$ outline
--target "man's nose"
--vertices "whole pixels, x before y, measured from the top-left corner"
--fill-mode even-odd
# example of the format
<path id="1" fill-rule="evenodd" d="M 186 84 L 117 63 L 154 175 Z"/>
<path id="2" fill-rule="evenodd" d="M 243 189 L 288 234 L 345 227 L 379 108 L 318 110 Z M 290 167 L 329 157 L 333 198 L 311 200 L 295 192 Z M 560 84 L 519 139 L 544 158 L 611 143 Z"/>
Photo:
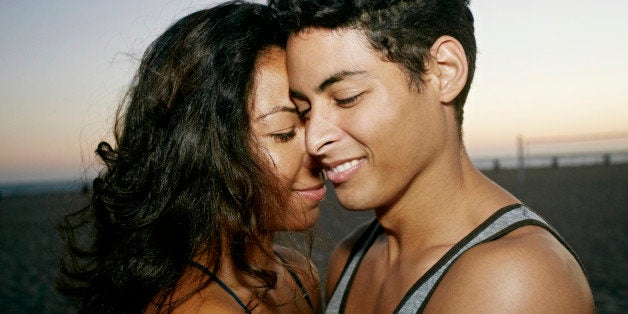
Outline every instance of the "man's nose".
<path id="1" fill-rule="evenodd" d="M 309 154 L 313 156 L 320 157 L 330 150 L 331 146 L 340 139 L 341 131 L 337 124 L 337 119 L 332 110 L 328 108 L 325 104 L 313 104 L 306 123 L 306 147 Z"/>

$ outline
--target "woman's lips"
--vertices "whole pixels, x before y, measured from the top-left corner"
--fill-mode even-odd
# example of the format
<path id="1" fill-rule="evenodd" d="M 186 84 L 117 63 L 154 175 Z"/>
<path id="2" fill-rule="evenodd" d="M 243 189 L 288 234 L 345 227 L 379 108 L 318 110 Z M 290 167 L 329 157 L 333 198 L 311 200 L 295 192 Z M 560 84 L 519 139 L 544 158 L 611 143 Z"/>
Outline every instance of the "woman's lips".
<path id="1" fill-rule="evenodd" d="M 316 186 L 304 189 L 302 189 L 294 190 L 297 195 L 301 198 L 312 201 L 317 202 L 321 201 L 325 196 L 326 192 L 326 188 L 324 184 L 321 184 Z"/>

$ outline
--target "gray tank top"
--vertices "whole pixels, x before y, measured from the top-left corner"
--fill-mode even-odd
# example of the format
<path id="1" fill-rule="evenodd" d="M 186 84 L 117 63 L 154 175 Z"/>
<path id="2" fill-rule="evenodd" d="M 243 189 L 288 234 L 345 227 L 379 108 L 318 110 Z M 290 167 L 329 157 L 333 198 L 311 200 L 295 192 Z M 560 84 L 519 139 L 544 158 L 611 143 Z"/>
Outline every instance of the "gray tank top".
<path id="1" fill-rule="evenodd" d="M 514 204 L 500 209 L 455 245 L 412 286 L 395 309 L 394 313 L 416 313 L 421 312 L 435 289 L 446 272 L 460 255 L 476 245 L 497 239 L 520 227 L 530 225 L 536 225 L 544 228 L 554 235 L 571 253 L 583 267 L 575 253 L 556 231 L 540 216 L 521 204 Z M 346 303 L 353 280 L 361 261 L 370 247 L 383 229 L 375 219 L 369 226 L 356 243 L 350 255 L 326 309 L 326 313 L 341 313 L 345 311 Z"/>

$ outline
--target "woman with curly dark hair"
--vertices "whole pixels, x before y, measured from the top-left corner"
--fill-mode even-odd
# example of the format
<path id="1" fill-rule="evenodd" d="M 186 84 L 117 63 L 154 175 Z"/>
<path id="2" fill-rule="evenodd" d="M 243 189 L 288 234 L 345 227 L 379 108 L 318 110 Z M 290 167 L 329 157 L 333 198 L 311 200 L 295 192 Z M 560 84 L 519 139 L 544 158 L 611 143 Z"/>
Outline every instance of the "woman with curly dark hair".
<path id="1" fill-rule="evenodd" d="M 58 287 L 62 293 L 79 301 L 79 311 L 89 313 L 189 312 L 232 313 L 253 312 L 316 312 L 319 304 L 318 274 L 307 258 L 293 250 L 274 244 L 274 236 L 278 231 L 304 230 L 312 226 L 318 215 L 318 205 L 326 192 L 319 168 L 305 152 L 304 127 L 289 96 L 284 48 L 285 40 L 269 8 L 263 5 L 236 1 L 193 13 L 176 22 L 152 43 L 145 53 L 114 127 L 115 146 L 101 142 L 96 151 L 106 166 L 93 183 L 93 194 L 89 206 L 67 216 L 61 228 L 71 253 L 63 259 Z"/>

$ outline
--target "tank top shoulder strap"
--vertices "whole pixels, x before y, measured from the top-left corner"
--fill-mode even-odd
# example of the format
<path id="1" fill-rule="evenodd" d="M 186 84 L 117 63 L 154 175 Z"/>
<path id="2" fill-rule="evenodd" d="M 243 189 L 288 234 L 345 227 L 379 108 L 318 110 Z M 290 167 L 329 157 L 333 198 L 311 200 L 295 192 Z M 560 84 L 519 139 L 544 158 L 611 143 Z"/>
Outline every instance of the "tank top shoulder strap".
<path id="1" fill-rule="evenodd" d="M 207 275 L 214 281 L 229 294 L 234 298 L 236 302 L 240 305 L 247 314 L 252 313 L 251 309 L 249 309 L 235 293 L 211 271 L 205 267 L 193 261 L 188 262 L 194 267 L 200 270 Z"/>
<path id="2" fill-rule="evenodd" d="M 554 235 L 572 254 L 576 259 L 581 264 L 575 253 L 556 231 L 546 221 L 533 211 L 520 204 L 513 204 L 500 209 L 449 250 L 446 254 L 419 279 L 406 294 L 395 310 L 395 313 L 414 313 L 421 312 L 443 276 L 459 256 L 469 249 L 476 245 L 494 240 L 503 236 L 518 228 L 529 225 L 536 225 L 544 228 Z"/>
<path id="3" fill-rule="evenodd" d="M 346 263 L 332 295 L 327 305 L 326 313 L 339 313 L 344 312 L 344 309 L 351 286 L 359 265 L 370 247 L 373 243 L 381 231 L 382 227 L 378 224 L 376 219 L 373 220 L 357 241 L 352 250 Z"/>

